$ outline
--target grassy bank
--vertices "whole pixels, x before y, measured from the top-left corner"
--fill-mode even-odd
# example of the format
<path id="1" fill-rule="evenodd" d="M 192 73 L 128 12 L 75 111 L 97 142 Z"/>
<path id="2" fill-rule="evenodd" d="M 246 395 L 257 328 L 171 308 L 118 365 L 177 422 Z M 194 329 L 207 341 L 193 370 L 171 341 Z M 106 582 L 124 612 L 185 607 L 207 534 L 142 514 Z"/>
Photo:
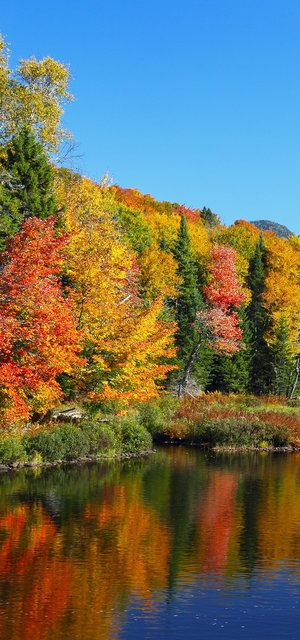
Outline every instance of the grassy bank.
<path id="1" fill-rule="evenodd" d="M 11 432 L 4 434 L 0 437 L 0 464 L 7 466 L 51 464 L 62 462 L 68 462 L 85 459 L 120 458 L 132 455 L 139 455 L 152 449 L 152 439 L 150 434 L 137 418 L 137 413 L 122 417 L 111 417 L 104 423 L 89 419 L 85 419 L 79 424 L 66 423 L 32 427 L 24 432 Z"/>
<path id="2" fill-rule="evenodd" d="M 25 429 L 5 432 L 0 437 L 0 464 L 9 466 L 24 465 L 52 464 L 62 461 L 68 462 L 85 459 L 96 459 L 139 455 L 152 449 L 152 442 L 176 443 L 177 442 L 214 448 L 226 448 L 240 450 L 259 449 L 300 448 L 300 401 L 287 402 L 279 398 L 215 394 L 204 395 L 196 399 L 186 398 L 180 401 L 169 394 L 162 395 L 158 401 L 144 404 L 122 416 L 102 415 L 91 418 L 85 418 L 78 424 L 54 422 L 46 425 L 34 425 Z"/>
<path id="3" fill-rule="evenodd" d="M 162 398 L 158 403 L 145 405 L 141 409 L 142 423 L 147 426 L 153 437 L 154 441 L 173 442 L 180 442 L 218 448 L 255 449 L 292 447 L 297 449 L 300 445 L 300 402 L 296 401 L 287 402 L 283 399 L 271 397 L 262 397 L 231 395 L 223 395 L 218 393 L 204 395 L 196 399 L 186 398 L 179 402 L 174 399 Z"/>

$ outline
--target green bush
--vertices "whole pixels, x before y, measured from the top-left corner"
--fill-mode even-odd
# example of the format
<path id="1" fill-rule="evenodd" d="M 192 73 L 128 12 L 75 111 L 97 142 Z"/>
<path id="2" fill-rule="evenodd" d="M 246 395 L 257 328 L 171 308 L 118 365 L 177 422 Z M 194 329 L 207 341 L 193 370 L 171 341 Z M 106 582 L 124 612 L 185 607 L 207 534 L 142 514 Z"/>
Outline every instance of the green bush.
<path id="1" fill-rule="evenodd" d="M 117 446 L 116 438 L 111 426 L 104 424 L 99 423 L 89 420 L 85 420 L 81 425 L 82 432 L 86 434 L 88 440 L 89 446 L 88 453 L 92 455 L 96 455 L 107 452 L 111 452 L 116 450 Z"/>
<path id="2" fill-rule="evenodd" d="M 22 440 L 20 437 L 9 435 L 7 435 L 0 438 L 0 464 L 11 464 L 17 462 L 24 462 L 26 459 L 26 453 L 23 444 Z"/>
<path id="3" fill-rule="evenodd" d="M 42 460 L 46 462 L 52 462 L 64 459 L 65 453 L 65 444 L 60 433 L 60 429 L 58 427 L 50 431 L 43 431 L 25 439 L 25 448 L 30 458 L 34 458 L 36 453 L 40 454 L 42 456 Z"/>
<path id="4" fill-rule="evenodd" d="M 257 407 L 261 406 L 262 402 L 260 398 L 259 397 L 249 396 L 245 396 L 244 398 L 243 396 L 240 404 L 244 405 L 245 407 L 249 407 L 249 408 L 253 407 Z"/>
<path id="5" fill-rule="evenodd" d="M 300 406 L 300 400 L 297 398 L 292 398 L 294 399 L 289 399 L 286 401 L 286 405 L 290 407 L 294 407 L 299 408 Z"/>
<path id="6" fill-rule="evenodd" d="M 60 436 L 62 440 L 64 447 L 64 459 L 70 460 L 86 456 L 89 451 L 89 439 L 87 433 L 72 424 L 66 424 L 59 428 Z"/>
<path id="7" fill-rule="evenodd" d="M 65 424 L 47 431 L 41 431 L 24 439 L 24 448 L 26 453 L 31 461 L 37 459 L 47 462 L 78 459 L 87 455 L 97 455 L 107 452 L 134 453 L 150 449 L 152 444 L 151 436 L 141 424 L 135 413 L 119 418 L 113 417 L 108 424 L 102 424 L 92 420 L 84 420 L 80 426 Z M 15 459 L 20 459 L 18 454 Z"/>
<path id="8" fill-rule="evenodd" d="M 148 450 L 152 448 L 152 439 L 150 434 L 140 422 L 137 414 L 133 413 L 117 419 L 114 424 L 116 436 L 121 440 L 122 453 L 136 453 Z"/>
<path id="9" fill-rule="evenodd" d="M 156 401 L 142 403 L 139 407 L 139 419 L 143 426 L 153 435 L 160 434 L 164 432 L 174 413 L 179 404 L 179 400 L 170 394 L 165 393 Z"/>
<path id="10" fill-rule="evenodd" d="M 287 445 L 289 441 L 289 433 L 288 429 L 280 425 L 276 426 L 271 426 L 259 421 L 251 422 L 240 419 L 204 419 L 201 423 L 190 429 L 188 437 L 194 441 L 208 444 L 211 446 L 226 446 L 249 447 L 259 447 L 262 441 L 267 443 L 268 445 L 277 447 Z"/>
<path id="11" fill-rule="evenodd" d="M 42 457 L 43 461 L 50 462 L 75 459 L 86 455 L 89 449 L 88 436 L 77 427 L 71 424 L 66 424 L 60 427 L 57 427 L 49 431 L 40 432 L 26 439 L 26 449 L 29 456 L 32 457 L 38 452 Z"/>
<path id="12" fill-rule="evenodd" d="M 266 426 L 265 429 L 265 436 L 268 441 L 271 445 L 275 447 L 279 447 L 288 445 L 291 439 L 291 433 L 287 427 L 280 425 L 274 427 Z"/>
<path id="13" fill-rule="evenodd" d="M 160 407 L 156 404 L 146 403 L 140 406 L 140 419 L 141 423 L 151 434 L 155 434 L 162 433 L 166 426 L 166 420 L 164 415 Z"/>

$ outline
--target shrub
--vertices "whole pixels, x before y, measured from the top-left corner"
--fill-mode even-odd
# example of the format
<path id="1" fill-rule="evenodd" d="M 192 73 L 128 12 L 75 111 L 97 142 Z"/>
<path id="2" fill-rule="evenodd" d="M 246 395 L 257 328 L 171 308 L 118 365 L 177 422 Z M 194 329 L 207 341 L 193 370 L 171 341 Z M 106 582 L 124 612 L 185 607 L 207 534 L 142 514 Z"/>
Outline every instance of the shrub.
<path id="1" fill-rule="evenodd" d="M 245 419 L 212 420 L 208 419 L 199 424 L 192 434 L 196 441 L 203 442 L 213 446 L 259 447 L 263 441 L 269 446 L 283 446 L 289 443 L 290 435 L 289 430 L 280 425 L 276 426 L 271 426 L 258 421 L 250 422 Z"/>
<path id="2" fill-rule="evenodd" d="M 132 413 L 117 419 L 115 426 L 116 432 L 119 436 L 121 443 L 123 453 L 136 453 L 148 450 L 152 448 L 152 439 L 150 434 L 140 422 L 136 413 Z"/>
<path id="3" fill-rule="evenodd" d="M 271 445 L 275 447 L 279 447 L 288 445 L 292 438 L 290 430 L 286 427 L 282 425 L 278 425 L 273 427 L 266 425 L 265 430 L 265 436 Z"/>
<path id="4" fill-rule="evenodd" d="M 171 421 L 167 425 L 164 430 L 163 435 L 169 438 L 177 440 L 178 439 L 180 440 L 189 439 L 195 435 L 195 432 L 198 428 L 197 423 L 190 421 L 188 417 L 180 416 L 181 417 L 176 417 Z"/>
<path id="5" fill-rule="evenodd" d="M 39 465 L 42 464 L 43 461 L 42 456 L 39 452 L 35 452 L 32 457 L 31 456 L 30 462 L 35 465 Z"/>
<path id="6" fill-rule="evenodd" d="M 88 435 L 79 428 L 71 424 L 66 424 L 58 429 L 63 443 L 64 449 L 64 458 L 67 460 L 75 459 L 81 457 L 86 456 L 89 451 L 89 440 Z"/>
<path id="7" fill-rule="evenodd" d="M 116 450 L 116 437 L 111 427 L 106 424 L 97 423 L 90 420 L 87 420 L 82 423 L 81 428 L 86 435 L 88 439 L 89 446 L 88 453 L 92 455 L 96 455 L 102 453 Z"/>
<path id="8" fill-rule="evenodd" d="M 82 432 L 79 428 L 71 424 L 66 424 L 60 427 L 57 427 L 49 431 L 40 432 L 26 439 L 26 449 L 28 454 L 32 457 L 37 453 L 41 455 L 43 460 L 49 462 L 59 461 L 64 459 L 69 460 L 78 458 L 87 454 L 89 449 L 88 438 L 86 434 Z"/>
<path id="9" fill-rule="evenodd" d="M 24 462 L 26 459 L 26 453 L 24 448 L 23 443 L 20 437 L 9 435 L 0 438 L 0 464 L 11 464 L 15 462 Z"/>
<path id="10" fill-rule="evenodd" d="M 259 442 L 264 439 L 264 434 L 258 422 L 253 423 L 242 420 L 231 420 L 223 420 L 209 421 L 205 428 L 205 433 L 211 445 L 244 446 L 258 446 Z"/>
<path id="11" fill-rule="evenodd" d="M 164 415 L 160 407 L 156 404 L 146 403 L 140 406 L 140 419 L 141 423 L 151 434 L 155 434 L 162 433 L 166 426 L 166 420 Z"/>
<path id="12" fill-rule="evenodd" d="M 39 453 L 42 457 L 42 461 L 52 462 L 64 459 L 65 453 L 65 444 L 60 433 L 60 428 L 56 428 L 50 431 L 43 431 L 25 439 L 25 447 L 28 454 L 31 458 L 35 457 L 35 453 Z"/>
<path id="13" fill-rule="evenodd" d="M 239 404 L 243 405 L 246 407 L 258 407 L 262 404 L 262 400 L 258 397 L 250 396 L 246 396 L 239 399 Z"/>
<path id="14" fill-rule="evenodd" d="M 139 418 L 141 423 L 152 435 L 161 434 L 167 429 L 169 424 L 176 409 L 179 405 L 179 400 L 170 394 L 165 393 L 155 402 L 145 402 L 139 406 Z"/>
<path id="15" fill-rule="evenodd" d="M 299 408 L 300 406 L 300 400 L 297 398 L 292 398 L 294 399 L 289 399 L 286 401 L 286 405 L 290 407 L 294 407 Z"/>

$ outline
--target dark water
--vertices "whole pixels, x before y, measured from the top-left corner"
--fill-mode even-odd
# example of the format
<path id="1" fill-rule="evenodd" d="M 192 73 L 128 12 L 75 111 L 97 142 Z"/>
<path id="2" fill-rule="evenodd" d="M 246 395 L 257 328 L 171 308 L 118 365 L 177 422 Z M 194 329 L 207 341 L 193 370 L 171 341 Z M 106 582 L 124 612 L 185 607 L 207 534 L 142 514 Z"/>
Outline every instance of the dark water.
<path id="1" fill-rule="evenodd" d="M 0 640 L 70 640 L 217 639 L 300 639 L 300 454 L 212 455 L 195 450 L 174 447 L 160 451 L 146 460 L 133 460 L 125 463 L 16 472 L 0 476 Z"/>

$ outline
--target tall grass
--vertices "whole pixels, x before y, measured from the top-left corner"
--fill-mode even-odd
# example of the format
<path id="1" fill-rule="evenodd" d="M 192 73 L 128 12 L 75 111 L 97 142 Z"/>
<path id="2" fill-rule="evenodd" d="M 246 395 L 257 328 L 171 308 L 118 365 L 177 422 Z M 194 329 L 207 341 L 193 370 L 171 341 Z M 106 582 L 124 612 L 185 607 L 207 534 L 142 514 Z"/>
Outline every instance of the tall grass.
<path id="1" fill-rule="evenodd" d="M 204 394 L 198 398 L 187 397 L 175 405 L 173 412 L 165 415 L 159 413 L 159 407 L 155 408 L 155 422 L 158 428 L 153 433 L 155 439 L 178 440 L 185 442 L 204 443 L 210 446 L 265 447 L 277 447 L 291 445 L 300 446 L 300 407 L 291 406 L 282 399 L 271 397 L 260 397 L 236 395 L 226 395 L 218 393 Z M 148 414 L 144 409 L 145 418 Z M 154 411 L 152 406 L 152 416 Z"/>

